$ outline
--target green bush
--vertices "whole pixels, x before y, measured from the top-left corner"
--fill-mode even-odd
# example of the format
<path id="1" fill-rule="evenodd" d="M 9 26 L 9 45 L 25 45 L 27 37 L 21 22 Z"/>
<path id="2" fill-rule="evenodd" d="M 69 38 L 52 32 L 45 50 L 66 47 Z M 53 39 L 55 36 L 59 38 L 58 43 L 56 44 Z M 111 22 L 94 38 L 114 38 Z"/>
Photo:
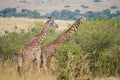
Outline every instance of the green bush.
<path id="1" fill-rule="evenodd" d="M 25 46 L 26 42 L 27 44 L 30 39 L 41 31 L 41 28 L 43 24 L 43 22 L 36 22 L 34 23 L 35 25 L 35 29 L 32 31 L 27 32 L 27 33 L 23 30 L 22 29 L 19 33 L 17 32 L 8 32 L 4 35 L 1 35 L 0 38 L 0 56 L 5 56 L 3 57 L 8 58 L 9 57 L 10 58 L 14 56 L 11 56 L 16 54 L 16 56 L 18 51 L 24 44 Z"/>
<path id="2" fill-rule="evenodd" d="M 72 35 L 67 44 L 63 45 L 62 47 L 58 49 L 57 53 L 58 53 L 55 58 L 56 58 L 55 64 L 57 65 L 55 70 L 58 78 L 58 80 L 80 80 L 89 79 L 91 76 L 92 78 L 97 77 L 105 76 L 107 77 L 112 76 L 116 76 L 120 75 L 120 67 L 119 69 L 120 63 L 119 65 L 120 57 L 120 23 L 115 19 L 114 18 L 109 20 L 100 18 L 96 19 L 98 20 L 94 20 L 88 21 L 90 20 L 85 20 L 84 24 L 80 25 L 79 29 Z"/>

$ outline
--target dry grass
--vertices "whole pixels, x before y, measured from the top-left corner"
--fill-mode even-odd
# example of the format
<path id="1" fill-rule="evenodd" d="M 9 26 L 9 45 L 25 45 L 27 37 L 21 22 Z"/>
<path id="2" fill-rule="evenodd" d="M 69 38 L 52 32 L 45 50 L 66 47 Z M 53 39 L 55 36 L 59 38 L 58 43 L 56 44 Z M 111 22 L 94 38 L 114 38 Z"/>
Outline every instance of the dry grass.
<path id="1" fill-rule="evenodd" d="M 34 23 L 37 21 L 41 21 L 45 22 L 47 20 L 40 19 L 36 19 L 22 18 L 17 18 L 13 17 L 11 18 L 0 18 L 0 32 L 3 33 L 4 33 L 4 31 L 12 32 L 15 31 L 15 26 L 17 26 L 17 31 L 21 31 L 19 30 L 24 29 L 26 31 L 30 30 L 28 29 L 36 26 L 35 25 Z M 67 26 L 68 26 L 73 23 L 73 21 L 59 20 L 55 20 L 55 21 L 59 26 L 59 28 L 55 31 L 63 30 L 67 28 Z"/>
<path id="2" fill-rule="evenodd" d="M 24 76 L 20 76 L 17 71 L 17 64 L 14 60 L 13 63 L 11 60 L 6 60 L 8 61 L 4 62 L 4 65 L 1 60 L 0 62 L 0 80 L 57 80 L 56 74 L 55 74 L 51 72 L 44 72 L 42 69 L 41 71 L 38 76 L 39 77 L 35 77 L 35 76 L 32 71 L 30 73 L 30 71 L 25 74 Z M 120 78 L 115 77 L 111 77 L 107 78 L 103 76 L 102 78 L 92 78 L 88 80 L 120 80 Z M 87 79 L 82 79 L 85 80 Z"/>
<path id="3" fill-rule="evenodd" d="M 12 17 L 13 18 L 0 18 L 0 32 L 2 32 L 6 30 L 7 31 L 11 32 L 15 30 L 15 26 L 17 26 L 17 30 L 21 30 L 22 29 L 26 30 L 30 27 L 28 26 L 34 26 L 34 22 L 37 21 L 41 21 L 37 19 L 20 18 L 16 18 Z"/>
<path id="4" fill-rule="evenodd" d="M 16 63 L 11 61 L 12 60 L 6 60 L 8 61 L 4 62 L 4 65 L 1 60 L 0 63 L 1 61 L 0 66 L 0 80 L 36 80 L 34 79 L 39 80 L 56 80 L 56 78 L 53 74 L 49 72 L 50 73 L 46 72 L 43 72 L 42 69 L 37 78 L 35 76 L 32 71 L 27 72 L 25 75 L 26 76 L 20 76 L 17 71 L 17 64 Z"/>

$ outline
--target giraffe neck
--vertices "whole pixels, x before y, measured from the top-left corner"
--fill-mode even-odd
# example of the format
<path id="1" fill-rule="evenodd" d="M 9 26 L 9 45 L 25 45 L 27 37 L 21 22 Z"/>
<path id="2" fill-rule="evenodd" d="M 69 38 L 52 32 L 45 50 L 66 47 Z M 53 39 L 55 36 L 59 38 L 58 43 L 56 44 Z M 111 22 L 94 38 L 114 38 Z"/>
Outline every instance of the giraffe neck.
<path id="1" fill-rule="evenodd" d="M 77 20 L 67 31 L 59 35 L 56 40 L 53 41 L 53 45 L 54 44 L 56 48 L 65 43 L 68 38 L 69 40 L 69 38 L 73 32 L 74 33 L 76 31 L 81 23 L 80 20 Z"/>
<path id="2" fill-rule="evenodd" d="M 48 29 L 48 25 L 46 23 L 44 27 L 43 25 L 42 31 L 32 39 L 32 42 L 37 42 L 38 44 L 42 44 L 41 43 L 45 37 L 47 33 Z"/>

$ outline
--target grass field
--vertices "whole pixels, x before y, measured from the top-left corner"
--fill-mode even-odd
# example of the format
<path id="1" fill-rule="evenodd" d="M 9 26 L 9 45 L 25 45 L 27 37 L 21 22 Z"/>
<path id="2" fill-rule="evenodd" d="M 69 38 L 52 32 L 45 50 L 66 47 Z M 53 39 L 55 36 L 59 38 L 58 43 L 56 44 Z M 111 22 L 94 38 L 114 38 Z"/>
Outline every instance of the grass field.
<path id="1" fill-rule="evenodd" d="M 25 29 L 23 30 L 27 31 L 31 28 L 36 26 L 35 25 L 34 23 L 38 21 L 43 21 L 44 22 L 47 20 L 40 19 L 36 19 L 22 18 L 17 18 L 11 17 L 13 18 L 0 18 L 0 33 L 4 33 L 4 31 L 12 32 L 15 31 L 15 26 L 17 26 L 17 31 L 22 30 L 20 29 Z M 59 25 L 59 29 L 58 27 L 57 32 L 59 30 L 63 30 L 67 28 L 67 26 L 73 23 L 73 21 L 58 20 L 57 20 L 54 21 Z"/>

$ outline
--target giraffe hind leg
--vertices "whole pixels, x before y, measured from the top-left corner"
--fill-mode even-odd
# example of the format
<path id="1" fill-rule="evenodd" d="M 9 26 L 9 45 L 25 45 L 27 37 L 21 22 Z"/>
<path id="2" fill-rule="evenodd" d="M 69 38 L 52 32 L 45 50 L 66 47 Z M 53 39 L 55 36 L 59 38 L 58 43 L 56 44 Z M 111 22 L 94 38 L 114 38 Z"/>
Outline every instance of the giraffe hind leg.
<path id="1" fill-rule="evenodd" d="M 21 70 L 23 62 L 23 57 L 22 56 L 18 56 L 18 69 L 17 67 L 19 74 L 21 74 Z"/>

